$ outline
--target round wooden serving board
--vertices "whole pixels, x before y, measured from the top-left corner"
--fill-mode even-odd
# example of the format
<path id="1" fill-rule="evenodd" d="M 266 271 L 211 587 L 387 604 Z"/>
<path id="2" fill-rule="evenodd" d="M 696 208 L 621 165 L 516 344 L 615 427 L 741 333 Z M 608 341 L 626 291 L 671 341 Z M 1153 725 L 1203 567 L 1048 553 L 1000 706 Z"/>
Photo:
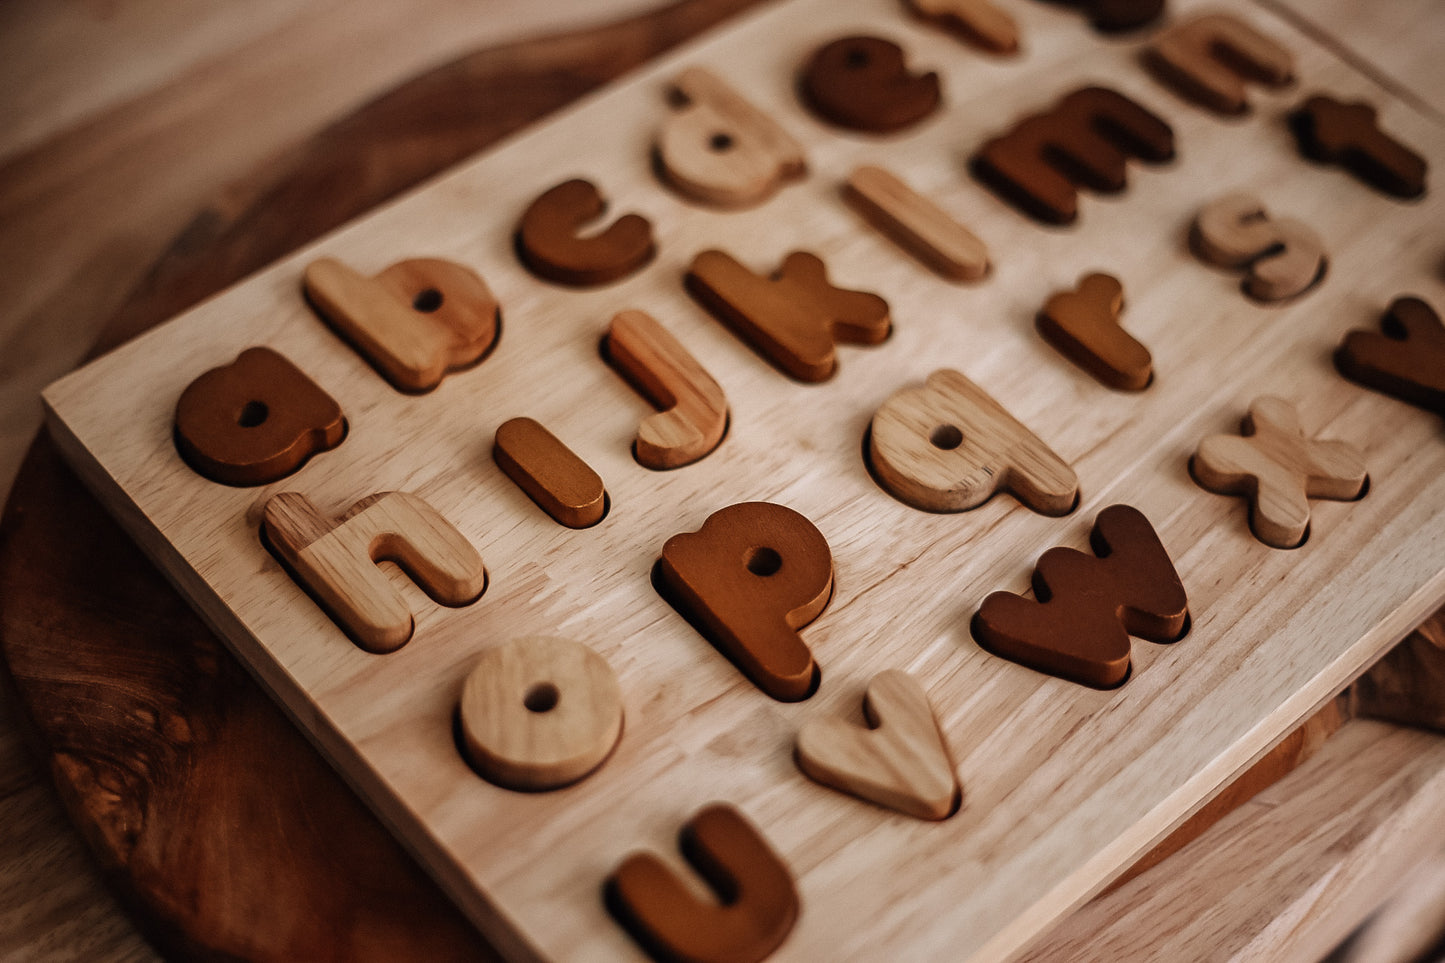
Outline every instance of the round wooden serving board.
<path id="1" fill-rule="evenodd" d="M 69 814 L 142 930 L 167 955 L 218 959 L 297 960 L 492 959 L 496 956 L 65 467 L 48 436 L 40 435 L 21 468 L 0 526 L 0 645 L 19 705 Z M 204 208 L 107 327 L 94 353 L 106 351 L 359 214 L 757 1 L 691 0 L 612 26 L 482 51 L 425 74 L 328 128 Z"/>

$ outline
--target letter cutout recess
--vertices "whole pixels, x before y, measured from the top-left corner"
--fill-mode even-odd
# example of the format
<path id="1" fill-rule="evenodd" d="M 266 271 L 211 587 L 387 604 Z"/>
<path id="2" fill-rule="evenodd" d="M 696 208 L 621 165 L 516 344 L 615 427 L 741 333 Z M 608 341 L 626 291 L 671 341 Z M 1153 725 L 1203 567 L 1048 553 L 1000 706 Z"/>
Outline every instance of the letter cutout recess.
<path id="1" fill-rule="evenodd" d="M 831 552 L 824 537 L 806 517 L 784 506 L 754 501 L 730 506 L 711 515 L 697 532 L 675 535 L 665 543 L 656 573 L 660 593 L 759 688 L 778 701 L 800 701 L 810 697 L 820 679 L 820 671 L 798 630 L 813 621 L 830 601 L 833 583 Z"/>
<path id="2" fill-rule="evenodd" d="M 1118 193 L 1126 187 L 1126 158 L 1131 155 L 1151 163 L 1161 163 L 1174 157 L 1173 131 L 1164 121 L 1125 96 L 1107 88 L 1088 87 L 1069 94 L 1048 111 L 1025 118 L 1006 133 L 987 141 L 970 160 L 974 176 L 1027 215 L 1046 223 L 1069 224 L 1078 219 L 1077 185 L 1106 193 Z"/>
<path id="3" fill-rule="evenodd" d="M 987 247 L 975 235 L 925 196 L 917 192 L 891 172 L 877 166 L 865 165 L 855 169 L 844 184 L 842 197 L 872 225 L 933 270 L 952 280 L 975 280 L 984 276 L 989 268 Z"/>
<path id="4" fill-rule="evenodd" d="M 888 303 L 874 293 L 841 289 L 829 283 L 824 262 L 809 252 L 793 252 L 787 256 L 775 277 L 757 276 L 723 251 L 709 250 L 696 255 L 686 275 L 686 287 L 695 299 L 780 370 L 797 380 L 816 383 L 830 379 L 837 367 L 835 343 L 877 344 L 885 340 L 892 329 Z"/>
<path id="5" fill-rule="evenodd" d="M 587 528 L 601 521 L 610 505 L 603 481 L 596 472 L 541 424 L 530 418 L 520 417 L 511 419 L 499 426 L 494 436 L 493 459 L 506 476 L 558 524 L 575 529 Z"/>
<path id="6" fill-rule="evenodd" d="M 1188 630 L 1187 596 L 1171 561 L 1146 517 L 1132 506 L 1116 505 L 1104 509 L 1097 518 L 1090 539 L 1097 559 L 1070 548 L 1054 547 L 1040 557 L 1033 576 L 1034 600 L 1008 592 L 994 592 L 987 597 L 972 621 L 972 634 L 979 645 L 994 654 L 1045 673 L 1096 688 L 1111 688 L 1125 681 L 1130 670 L 1131 634 L 1157 643 L 1175 642 Z"/>
<path id="7" fill-rule="evenodd" d="M 1289 51 L 1234 16 L 1216 13 L 1196 16 L 1160 31 L 1145 54 L 1145 64 L 1157 76 L 1189 99 L 1221 114 L 1242 114 L 1250 109 L 1243 80 L 1251 79 L 1272 87 L 1282 87 L 1292 82 L 1294 68 L 1293 58 Z"/>
<path id="8" fill-rule="evenodd" d="M 470 365 L 482 359 L 496 343 L 500 328 L 500 308 L 486 283 L 467 267 L 441 259 L 412 259 L 392 265 L 374 277 L 366 277 L 336 259 L 322 258 L 307 266 L 304 281 L 305 294 L 322 318 L 400 392 L 426 392 L 436 387 L 447 373 Z"/>
<path id="9" fill-rule="evenodd" d="M 917 75 L 908 72 L 902 48 L 888 40 L 870 36 L 849 36 L 827 43 L 814 53 L 803 68 L 799 86 L 804 102 L 822 119 L 846 128 L 873 133 L 893 133 L 918 123 L 938 109 L 941 101 L 940 81 L 936 72 Z"/>
<path id="10" fill-rule="evenodd" d="M 871 422 L 868 458 L 875 477 L 892 496 L 924 511 L 959 512 L 975 508 L 1001 489 L 1009 491 L 1030 509 L 1048 515 L 1065 515 L 1073 509 L 1078 497 L 1077 478 L 1072 468 L 990 396 L 958 371 L 941 369 L 930 374 L 925 386 L 904 388 L 882 403 Z"/>
<path id="11" fill-rule="evenodd" d="M 1336 368 L 1350 380 L 1401 399 L 1429 411 L 1445 416 L 1445 326 L 1430 305 L 1416 297 L 1405 296 L 1393 301 L 1382 318 L 1380 332 L 1357 330 L 1348 333 L 1334 355 Z"/>
<path id="12" fill-rule="evenodd" d="M 942 734 L 924 689 L 910 674 L 897 670 L 886 670 L 873 677 L 864 696 L 864 714 L 870 728 L 864 729 L 833 717 L 814 718 L 799 731 L 794 751 L 798 767 L 813 780 L 838 790 L 921 819 L 943 820 L 961 806 L 962 793 Z"/>
<path id="13" fill-rule="evenodd" d="M 699 811 L 683 825 L 679 841 L 682 853 L 717 897 L 701 900 L 657 857 L 645 852 L 630 855 L 605 880 L 604 901 L 614 916 L 654 959 L 668 963 L 760 963 L 781 945 L 791 931 L 800 912 L 800 901 L 789 870 L 758 831 L 734 807 L 715 803 Z"/>
<path id="14" fill-rule="evenodd" d="M 708 71 L 692 67 L 680 74 L 673 87 L 683 103 L 664 123 L 655 144 L 657 167 L 663 180 L 680 193 L 693 200 L 721 207 L 750 207 L 764 202 L 788 181 L 802 178 L 807 170 L 801 146 L 776 123 Z"/>
<path id="15" fill-rule="evenodd" d="M 395 561 L 435 602 L 455 608 L 473 603 L 485 592 L 487 578 L 482 559 L 470 542 L 419 496 L 405 492 L 386 492 L 365 497 L 336 519 L 324 517 L 304 494 L 284 491 L 271 497 L 265 505 L 262 533 L 267 544 L 299 584 L 306 588 L 359 646 L 373 653 L 390 653 L 410 641 L 415 622 L 403 596 L 376 564 L 381 561 Z"/>
<path id="16" fill-rule="evenodd" d="M 1275 548 L 1290 549 L 1302 544 L 1308 531 L 1311 513 L 1307 498 L 1350 500 L 1361 497 L 1369 478 L 1358 449 L 1344 441 L 1311 439 L 1304 434 L 1295 407 L 1282 399 L 1266 396 L 1254 400 L 1242 422 L 1241 435 L 1212 435 L 1202 440 L 1190 464 L 1192 477 L 1205 489 L 1219 494 L 1242 495 L 1250 500 L 1250 527 L 1259 540 Z"/>
<path id="17" fill-rule="evenodd" d="M 1121 326 L 1118 319 L 1124 305 L 1123 285 L 1111 275 L 1094 273 L 1082 278 L 1077 289 L 1058 293 L 1050 297 L 1036 318 L 1036 327 L 1040 335 L 1062 354 L 1105 385 L 1119 390 L 1142 391 L 1153 382 L 1152 357 L 1148 349 Z"/>
<path id="18" fill-rule="evenodd" d="M 1166 0 L 1049 0 L 1056 4 L 1078 8 L 1087 16 L 1093 28 L 1099 32 L 1112 33 L 1132 30 L 1143 27 L 1159 17 L 1163 12 Z"/>
<path id="19" fill-rule="evenodd" d="M 346 433 L 346 421 L 338 404 L 288 359 L 269 348 L 255 347 L 243 351 L 232 364 L 208 370 L 189 384 L 177 402 L 174 427 L 175 446 L 188 465 L 204 477 L 223 484 L 249 486 L 273 483 L 300 469 L 312 455 L 338 447 Z"/>
<path id="20" fill-rule="evenodd" d="M 1417 198 L 1425 193 L 1428 164 L 1424 158 L 1382 130 L 1378 125 L 1375 108 L 1364 102 L 1345 103 L 1326 95 L 1317 95 L 1309 98 L 1289 116 L 1288 121 L 1303 156 L 1322 162 L 1342 165 L 1359 179 L 1385 193 L 1405 199 Z"/>
<path id="21" fill-rule="evenodd" d="M 623 719 L 622 699 L 616 676 L 606 660 L 584 644 L 557 637 L 521 638 L 483 652 L 467 675 L 458 711 L 465 757 L 488 781 L 517 791 L 554 790 L 581 780 L 603 765 L 622 735 Z"/>
<path id="22" fill-rule="evenodd" d="M 687 466 L 709 455 L 721 442 L 728 426 L 728 406 L 724 390 L 682 344 L 656 320 L 641 310 L 626 310 L 614 315 L 603 341 L 603 353 L 608 364 L 659 410 L 639 423 L 633 452 L 637 462 L 655 471 Z"/>
<path id="23" fill-rule="evenodd" d="M 581 236 L 587 225 L 605 213 L 607 204 L 594 184 L 584 179 L 572 179 L 550 188 L 531 202 L 519 221 L 514 239 L 519 258 L 533 275 L 558 283 L 580 287 L 601 285 L 624 277 L 640 269 L 652 260 L 656 252 L 650 222 L 642 216 L 630 213 L 617 219 L 600 232 Z"/>
<path id="24" fill-rule="evenodd" d="M 995 54 L 1015 54 L 1019 48 L 1019 30 L 1013 18 L 1005 11 L 987 0 L 905 0 L 905 5 L 914 16 L 955 34 L 968 43 Z"/>
<path id="25" fill-rule="evenodd" d="M 1247 271 L 1241 286 L 1247 295 L 1263 301 L 1283 300 L 1306 292 L 1323 278 L 1327 265 L 1326 252 L 1318 235 L 1305 224 L 1290 218 L 1271 218 L 1257 198 L 1246 193 L 1232 193 L 1209 203 L 1201 209 L 1192 226 L 1190 236 L 1191 249 L 1206 262 Z"/>

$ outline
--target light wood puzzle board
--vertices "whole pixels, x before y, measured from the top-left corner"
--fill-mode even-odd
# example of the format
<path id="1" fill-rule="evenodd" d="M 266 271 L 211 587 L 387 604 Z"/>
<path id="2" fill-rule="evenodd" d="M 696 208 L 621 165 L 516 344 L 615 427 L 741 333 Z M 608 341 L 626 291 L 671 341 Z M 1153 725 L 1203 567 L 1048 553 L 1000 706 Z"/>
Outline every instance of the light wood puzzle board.
<path id="1" fill-rule="evenodd" d="M 1445 305 L 1439 191 L 1406 205 L 1298 156 L 1281 117 L 1309 91 L 1376 102 L 1385 128 L 1433 160 L 1445 157 L 1445 132 L 1273 16 L 1241 1 L 1223 5 L 1293 49 L 1303 83 L 1279 94 L 1253 90 L 1254 115 L 1225 121 L 1181 101 L 1137 66 L 1138 41 L 1100 39 L 1066 8 L 1014 4 L 1027 49 L 1019 59 L 989 59 L 907 18 L 893 0 L 792 0 L 746 19 L 344 229 L 51 387 L 51 429 L 78 469 L 187 596 L 488 935 L 516 958 L 633 958 L 640 952 L 602 908 L 601 880 L 628 852 L 645 846 L 677 864 L 676 829 L 704 803 L 721 799 L 742 808 L 794 871 L 804 909 L 779 958 L 1005 958 L 1094 891 L 1445 599 L 1445 452 L 1438 418 L 1344 381 L 1328 359 L 1346 329 L 1373 326 L 1388 301 L 1405 292 Z M 835 557 L 836 595 L 804 636 L 824 670 L 820 692 L 801 704 L 777 704 L 752 686 L 654 592 L 647 577 L 664 541 L 730 503 L 769 500 L 800 510 L 825 534 Z M 982 652 L 969 637 L 968 620 L 991 590 L 1026 590 L 1035 559 L 1054 544 L 1084 548 L 1096 513 L 1122 501 L 1150 517 L 1189 591 L 1193 632 L 1173 647 L 1135 641 L 1133 679 L 1105 693 L 1040 675 Z M 480 548 L 492 581 L 472 607 L 441 609 L 398 576 L 418 616 L 414 640 L 392 656 L 361 652 L 291 580 L 258 541 L 261 505 L 277 490 L 301 490 L 329 513 L 391 488 L 418 492 Z M 564 634 L 593 646 L 619 674 L 627 721 L 617 752 L 594 776 L 566 790 L 529 796 L 496 788 L 471 773 L 452 743 L 452 715 L 470 662 L 489 645 L 530 634 Z M 860 444 L 871 414 L 889 394 L 944 365 L 964 371 L 1075 466 L 1083 490 L 1081 509 L 1062 520 L 1033 514 L 1004 495 L 964 515 L 925 515 L 890 498 L 866 474 Z M 422 397 L 399 395 L 312 315 L 299 294 L 304 264 L 328 254 L 371 274 L 407 256 L 443 256 L 477 268 L 503 303 L 503 336 L 491 358 Z M 1105 83 L 1171 122 L 1180 156 L 1162 168 L 1131 164 L 1128 191 L 1112 199 L 1085 193 L 1076 227 L 1045 229 L 1010 209 L 967 176 L 966 157 L 984 140 L 1084 83 Z M 257 343 L 282 351 L 344 406 L 350 437 L 277 486 L 236 490 L 208 482 L 181 464 L 170 439 L 174 399 L 195 376 Z M 692 256 L 716 246 L 763 272 L 795 248 L 819 253 L 837 283 L 887 297 L 896 329 L 883 346 L 841 349 L 839 374 L 821 386 L 782 377 L 689 299 L 680 280 Z M 885 667 L 912 671 L 929 691 L 966 792 L 962 811 L 937 825 L 891 813 L 807 781 L 791 761 L 795 731 L 818 713 L 858 719 L 866 681 Z M 1269 549 L 1249 535 L 1242 501 L 1208 494 L 1188 479 L 1186 459 L 1204 435 L 1234 429 L 1251 398 L 1267 392 L 1296 401 L 1309 431 L 1361 446 L 1374 484 L 1361 503 L 1314 502 L 1311 540 L 1295 552 Z M 669 79 L 688 65 L 707 65 L 806 144 L 810 175 L 756 210 L 722 213 L 686 204 L 655 180 L 648 162 Z M 628 445 L 648 406 L 597 355 L 609 317 L 625 307 L 649 310 L 697 356 L 728 392 L 732 429 L 718 451 L 692 467 L 655 474 L 634 463 Z M 944 77 L 945 109 L 902 136 L 864 139 L 823 127 L 795 101 L 791 76 L 815 46 L 851 31 L 886 35 Z M 514 220 L 537 193 L 572 175 L 594 179 L 617 213 L 636 210 L 652 220 L 661 252 L 648 269 L 614 286 L 578 293 L 527 276 L 510 250 Z M 1239 293 L 1237 275 L 1201 265 L 1185 248 L 1186 227 L 1201 204 L 1241 187 L 1316 228 L 1330 249 L 1331 269 L 1320 288 L 1285 306 L 1259 306 Z M 990 247 L 994 273 L 972 286 L 942 282 L 867 227 L 836 195 L 844 176 L 865 161 L 886 165 L 967 223 Z M 1154 352 L 1156 383 L 1140 395 L 1111 392 L 1062 359 L 1032 330 L 1042 301 L 1092 269 L 1113 272 L 1126 286 L 1125 326 Z M 603 524 L 580 532 L 557 527 L 499 472 L 488 454 L 496 425 L 519 414 L 539 419 L 604 477 L 613 505 Z"/>

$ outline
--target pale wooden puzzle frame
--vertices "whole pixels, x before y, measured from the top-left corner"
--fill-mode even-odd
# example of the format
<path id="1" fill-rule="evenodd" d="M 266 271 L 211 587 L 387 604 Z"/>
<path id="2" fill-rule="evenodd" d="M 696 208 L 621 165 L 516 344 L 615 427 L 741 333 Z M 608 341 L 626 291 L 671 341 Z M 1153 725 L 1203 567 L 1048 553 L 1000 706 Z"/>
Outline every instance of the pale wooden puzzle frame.
<path id="1" fill-rule="evenodd" d="M 79 472 L 202 614 L 486 934 L 512 958 L 633 959 L 641 952 L 602 907 L 601 881 L 630 851 L 645 847 L 675 861 L 677 827 L 714 799 L 739 806 L 793 870 L 803 911 L 778 958 L 1006 958 L 1077 906 L 1445 599 L 1445 450 L 1439 418 L 1344 381 L 1328 359 L 1345 330 L 1373 326 L 1388 303 L 1409 290 L 1440 306 L 1440 190 L 1407 205 L 1297 156 L 1282 116 L 1316 88 L 1379 104 L 1382 124 L 1430 158 L 1445 158 L 1445 131 L 1275 16 L 1244 0 L 1221 4 L 1295 52 L 1301 86 L 1251 90 L 1252 116 L 1227 121 L 1181 100 L 1138 66 L 1139 40 L 1100 39 L 1071 11 L 1044 4 L 1014 4 L 1025 49 L 1018 59 L 988 58 L 910 17 L 895 0 L 791 0 L 736 22 L 290 257 L 50 387 L 50 430 Z M 836 565 L 835 598 L 804 634 L 824 672 L 813 699 L 788 706 L 764 697 L 656 595 L 648 575 L 664 541 L 730 503 L 771 499 L 806 514 L 828 538 Z M 1106 693 L 1043 676 L 987 654 L 968 637 L 969 618 L 991 590 L 1025 591 L 1036 557 L 1054 544 L 1082 548 L 1100 507 L 1130 502 L 1152 519 L 1188 590 L 1193 632 L 1173 646 L 1135 642 L 1132 679 Z M 412 642 L 387 657 L 363 653 L 287 575 L 257 537 L 264 499 L 292 488 L 334 513 L 368 494 L 401 488 L 421 495 L 480 549 L 492 581 L 479 603 L 450 610 L 401 585 L 418 616 Z M 958 368 L 1044 438 L 1079 474 L 1083 504 L 1065 519 L 1040 516 L 1004 495 L 959 515 L 924 514 L 893 499 L 867 475 L 860 444 L 875 408 L 892 393 L 943 366 Z M 616 752 L 593 776 L 558 792 L 525 795 L 492 786 L 469 769 L 453 741 L 453 713 L 477 653 L 518 636 L 560 634 L 593 646 L 617 672 L 627 718 Z M 443 256 L 478 269 L 503 305 L 503 336 L 490 358 L 421 397 L 399 394 L 312 314 L 299 293 L 305 264 L 328 255 L 372 274 L 405 257 Z M 1078 86 L 1102 81 L 1171 121 L 1180 154 L 1170 165 L 1130 165 L 1128 191 L 1112 199 L 1085 192 L 1074 228 L 1047 229 L 1018 214 L 967 176 L 966 156 L 984 140 Z M 185 468 L 171 443 L 171 410 L 187 382 L 256 343 L 277 348 L 342 403 L 352 429 L 346 441 L 279 484 L 250 490 L 215 485 Z M 884 345 L 841 348 L 838 374 L 821 386 L 789 382 L 697 306 L 681 286 L 690 258 L 710 246 L 736 252 L 760 270 L 797 248 L 820 254 L 836 283 L 885 295 L 896 327 Z M 1373 487 L 1360 503 L 1318 502 L 1306 546 L 1282 552 L 1255 541 L 1236 502 L 1200 490 L 1185 467 L 1199 437 L 1232 429 L 1249 399 L 1276 393 L 1308 412 L 1312 430 L 1361 446 Z M 926 689 L 965 791 L 962 811 L 938 824 L 891 812 L 811 782 L 791 759 L 796 731 L 818 715 L 856 720 L 867 681 L 888 667 L 911 672 Z M 692 65 L 710 67 L 805 146 L 810 172 L 755 209 L 722 213 L 682 199 L 656 178 L 649 161 L 670 80 Z M 719 449 L 695 464 L 665 473 L 639 467 L 629 452 L 639 421 L 654 409 L 597 356 L 610 317 L 633 307 L 662 322 L 726 390 L 732 423 Z M 659 257 L 638 275 L 597 291 L 564 291 L 530 277 L 511 251 L 516 216 L 539 191 L 573 175 L 592 178 L 617 211 L 638 211 L 654 223 Z M 890 139 L 842 135 L 810 117 L 793 96 L 793 71 L 818 43 L 861 29 L 901 42 L 914 66 L 942 71 L 946 106 L 920 127 Z M 1281 306 L 1260 306 L 1240 294 L 1237 274 L 1202 265 L 1187 252 L 1187 226 L 1203 203 L 1238 188 L 1313 225 L 1329 246 L 1331 272 L 1313 292 Z M 1124 283 L 1129 327 L 1154 353 L 1155 383 L 1139 395 L 1110 391 L 1059 357 L 1034 333 L 1033 316 L 1048 297 L 1093 269 L 1113 272 Z M 990 250 L 991 275 L 968 286 L 942 280 L 866 225 L 837 195 L 849 171 L 880 162 L 974 231 Z M 557 527 L 491 463 L 495 427 L 518 414 L 537 418 L 602 475 L 613 502 L 605 521 L 581 532 Z M 1204 6 L 1177 0 L 1176 18 Z"/>

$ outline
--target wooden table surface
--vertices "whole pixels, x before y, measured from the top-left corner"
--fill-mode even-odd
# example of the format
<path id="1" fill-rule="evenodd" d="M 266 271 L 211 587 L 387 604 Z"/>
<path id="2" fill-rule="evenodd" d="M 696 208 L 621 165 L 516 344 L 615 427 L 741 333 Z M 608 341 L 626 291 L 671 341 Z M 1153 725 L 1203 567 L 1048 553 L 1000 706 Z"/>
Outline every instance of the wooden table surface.
<path id="1" fill-rule="evenodd" d="M 484 6 L 459 0 L 422 0 L 342 7 L 340 0 L 222 0 L 198 6 L 170 0 L 99 0 L 67 5 L 15 0 L 0 7 L 0 284 L 7 296 L 0 303 L 0 499 L 39 423 L 38 389 L 77 363 L 96 333 L 203 203 L 303 137 L 413 74 L 482 46 L 618 17 L 659 4 L 654 0 L 492 0 Z M 0 707 L 0 959 L 150 959 L 155 957 L 112 899 L 21 741 L 11 702 Z M 1257 0 L 1283 13 L 1445 123 L 1445 63 L 1437 54 L 1445 34 L 1445 5 L 1436 0 L 1390 0 L 1364 8 L 1347 0 Z"/>

